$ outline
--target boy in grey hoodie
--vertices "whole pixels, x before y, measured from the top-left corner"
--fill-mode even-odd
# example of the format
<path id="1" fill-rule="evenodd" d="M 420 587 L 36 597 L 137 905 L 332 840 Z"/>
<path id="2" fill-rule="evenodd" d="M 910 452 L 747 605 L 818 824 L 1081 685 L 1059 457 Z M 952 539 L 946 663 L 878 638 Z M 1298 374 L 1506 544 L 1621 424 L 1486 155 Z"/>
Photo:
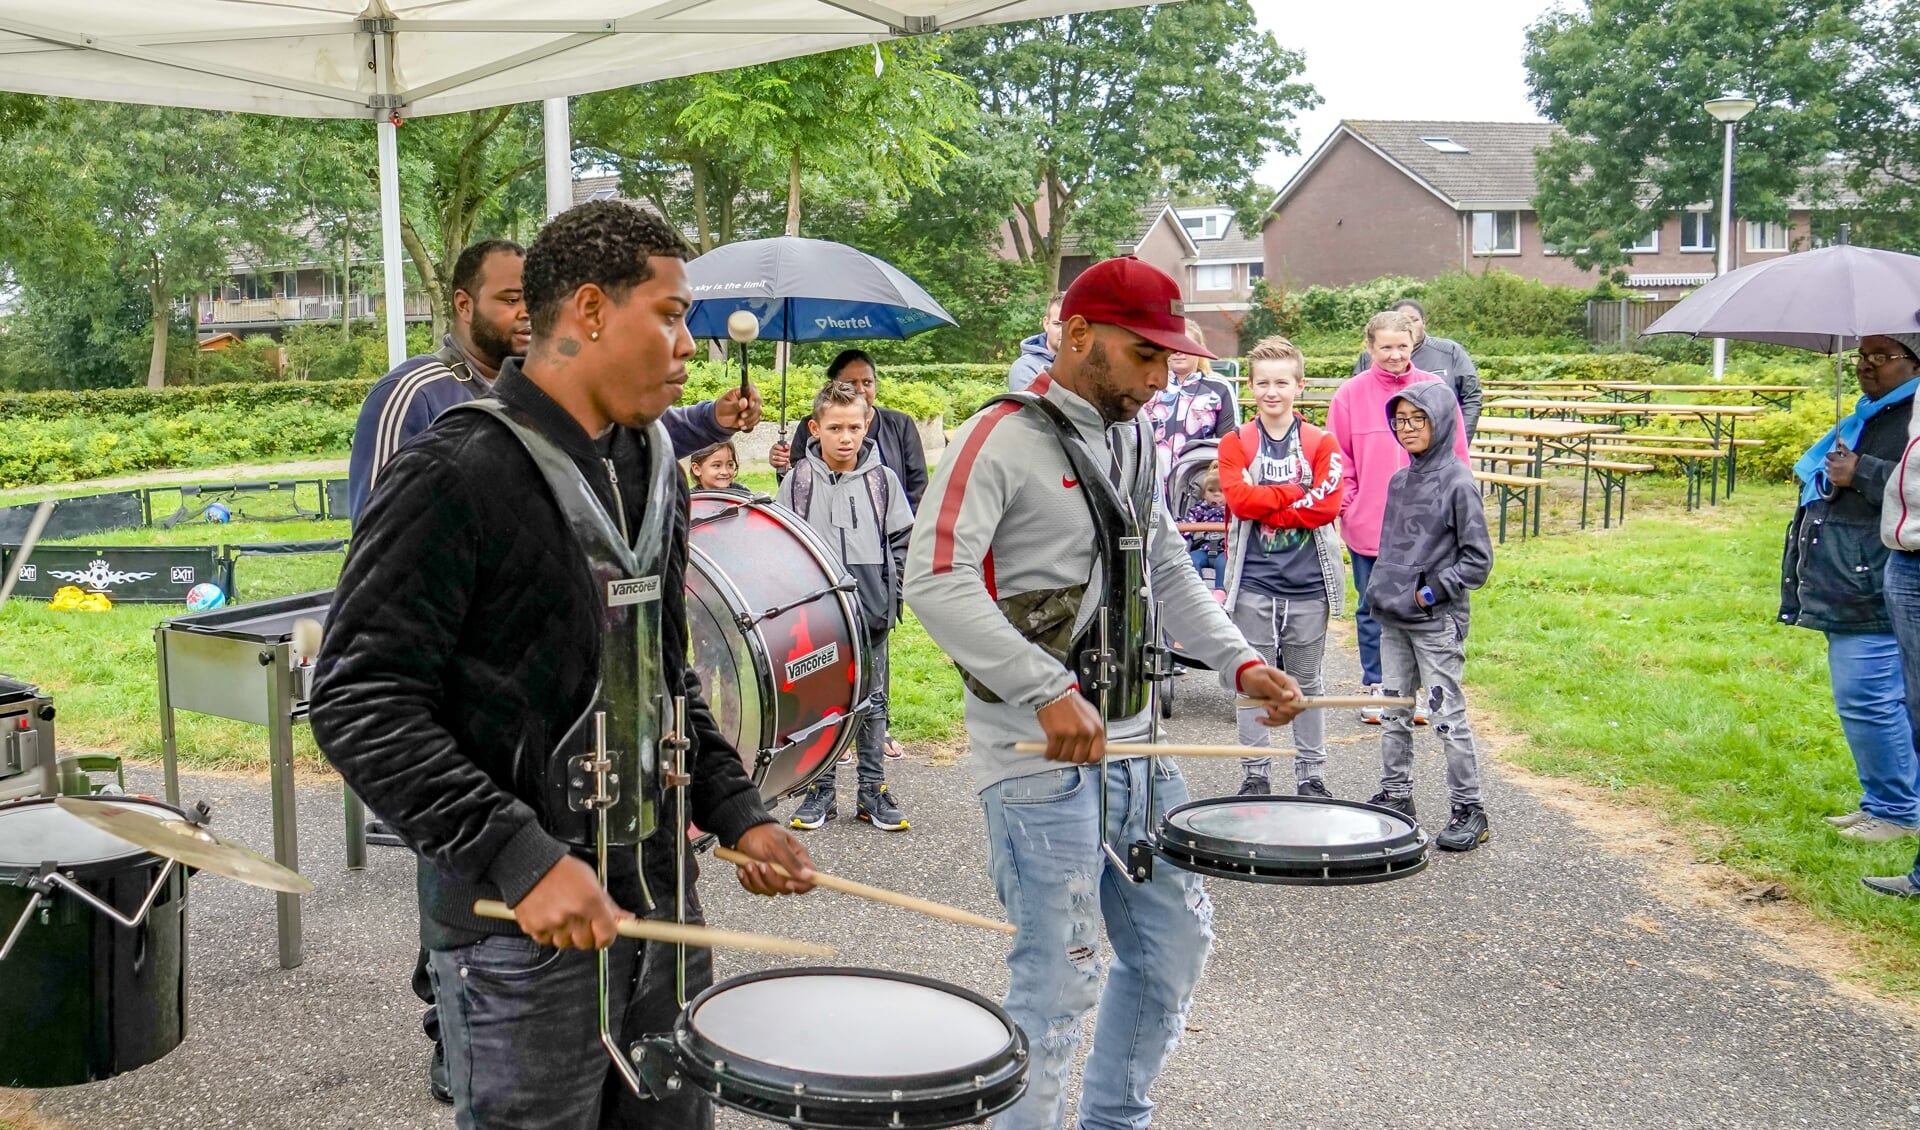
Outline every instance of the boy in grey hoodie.
<path id="1" fill-rule="evenodd" d="M 1385 405 L 1391 429 L 1413 460 L 1390 479 L 1382 524 L 1380 552 L 1367 586 L 1366 598 L 1380 627 L 1383 686 L 1389 696 L 1430 687 L 1429 717 L 1447 755 L 1451 821 L 1434 840 L 1441 849 L 1468 852 L 1488 840 L 1489 828 L 1482 801 L 1475 743 L 1467 720 L 1461 683 L 1470 613 L 1469 591 L 1486 583 L 1493 555 L 1481 498 L 1470 469 L 1452 450 L 1459 415 L 1450 389 L 1437 381 L 1412 384 Z M 1370 801 L 1412 816 L 1412 710 L 1400 707 L 1387 710 L 1383 718 L 1381 791 Z"/>
<path id="2" fill-rule="evenodd" d="M 872 708 L 858 731 L 857 817 L 887 831 L 907 830 L 908 823 L 885 783 L 883 750 L 887 724 L 887 646 L 889 632 L 899 613 L 908 538 L 915 516 L 896 475 L 881 462 L 877 446 L 866 438 L 874 411 L 854 385 L 830 381 L 815 398 L 804 458 L 782 482 L 775 500 L 795 511 L 825 540 L 856 581 L 856 599 L 874 673 Z M 816 830 L 837 814 L 835 770 L 830 766 L 812 787 L 790 821 L 793 828 Z"/>

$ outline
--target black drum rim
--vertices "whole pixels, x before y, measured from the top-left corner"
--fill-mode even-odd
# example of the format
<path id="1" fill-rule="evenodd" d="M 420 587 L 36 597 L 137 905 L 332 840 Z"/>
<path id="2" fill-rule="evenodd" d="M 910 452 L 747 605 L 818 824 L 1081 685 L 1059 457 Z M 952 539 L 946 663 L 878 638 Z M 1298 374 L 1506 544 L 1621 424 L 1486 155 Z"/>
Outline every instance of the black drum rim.
<path id="1" fill-rule="evenodd" d="M 966 988 L 920 975 L 857 967 L 789 967 L 743 975 L 714 984 L 690 1001 L 673 1024 L 674 1068 L 719 1103 L 773 1120 L 824 1130 L 862 1130 L 869 1127 L 899 1126 L 926 1130 L 975 1122 L 1007 1109 L 1025 1093 L 1028 1050 L 1026 1036 L 1000 1005 Z M 806 976 L 862 977 L 929 988 L 960 998 L 991 1014 L 1011 1035 L 1006 1048 L 987 1059 L 943 1072 L 881 1078 L 838 1076 L 779 1067 L 735 1053 L 698 1032 L 691 1019 L 708 1000 L 738 986 L 774 979 Z M 896 1114 L 934 1116 L 896 1120 Z"/>
<path id="2" fill-rule="evenodd" d="M 1392 809 L 1354 800 L 1279 795 L 1202 798 L 1171 808 L 1162 818 L 1156 851 L 1181 869 L 1228 879 L 1290 885 L 1359 885 L 1407 877 L 1426 869 L 1431 840 L 1419 823 Z M 1181 813 L 1229 806 L 1285 806 L 1350 809 L 1385 816 L 1408 827 L 1403 832 L 1364 844 L 1323 847 L 1300 845 L 1255 844 L 1201 833 L 1176 822 Z"/>

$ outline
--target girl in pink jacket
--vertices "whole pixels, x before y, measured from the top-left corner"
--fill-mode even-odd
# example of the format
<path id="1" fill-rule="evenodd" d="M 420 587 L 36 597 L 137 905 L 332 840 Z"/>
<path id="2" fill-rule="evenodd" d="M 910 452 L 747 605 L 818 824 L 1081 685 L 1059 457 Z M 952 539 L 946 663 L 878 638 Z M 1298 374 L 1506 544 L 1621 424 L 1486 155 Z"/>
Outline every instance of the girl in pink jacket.
<path id="1" fill-rule="evenodd" d="M 1366 348 L 1373 366 L 1345 381 L 1335 393 L 1327 411 L 1328 430 L 1334 437 L 1346 461 L 1346 491 L 1339 522 L 1341 536 L 1348 550 L 1359 598 L 1355 617 L 1364 681 L 1369 693 L 1378 694 L 1382 676 L 1379 649 L 1380 629 L 1371 617 L 1365 592 L 1378 551 L 1389 480 L 1411 461 L 1387 423 L 1386 404 L 1411 384 L 1440 379 L 1411 365 L 1415 334 L 1411 318 L 1397 310 L 1376 314 L 1366 326 Z M 1465 426 L 1461 424 L 1453 429 L 1454 447 L 1462 461 L 1469 461 Z M 1381 710 L 1372 706 L 1361 711 L 1361 721 L 1379 725 Z M 1416 708 L 1416 721 L 1424 721 L 1423 712 Z"/>

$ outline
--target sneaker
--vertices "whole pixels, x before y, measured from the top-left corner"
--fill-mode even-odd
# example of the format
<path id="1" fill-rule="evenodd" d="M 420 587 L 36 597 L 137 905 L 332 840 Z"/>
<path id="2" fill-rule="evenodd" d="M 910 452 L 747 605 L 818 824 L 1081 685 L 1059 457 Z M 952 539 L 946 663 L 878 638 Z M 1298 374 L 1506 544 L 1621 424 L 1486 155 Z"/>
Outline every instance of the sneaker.
<path id="1" fill-rule="evenodd" d="M 1321 778 L 1314 777 L 1297 783 L 1296 790 L 1296 795 L 1332 799 L 1333 796 Z"/>
<path id="2" fill-rule="evenodd" d="M 850 745 L 837 757 L 837 764 L 842 765 L 847 765 L 853 762 L 856 755 L 856 751 L 854 746 Z"/>
<path id="3" fill-rule="evenodd" d="M 1825 817 L 1823 819 L 1826 824 L 1837 829 L 1848 828 L 1868 818 L 1868 814 L 1861 810 L 1856 810 L 1842 815 Z"/>
<path id="4" fill-rule="evenodd" d="M 1429 724 L 1429 713 L 1431 697 L 1425 688 L 1415 692 L 1415 704 L 1412 709 L 1411 724 L 1417 726 L 1424 726 Z"/>
<path id="5" fill-rule="evenodd" d="M 402 847 L 406 845 L 385 821 L 376 818 L 368 820 L 364 826 L 365 840 L 368 845 Z"/>
<path id="6" fill-rule="evenodd" d="M 444 1044 L 435 1041 L 429 1068 L 429 1095 L 438 1103 L 452 1105 L 454 1101 L 450 1087 L 450 1080 L 445 1054 Z"/>
<path id="7" fill-rule="evenodd" d="M 1909 875 L 1889 877 L 1863 877 L 1861 881 L 1868 888 L 1878 893 L 1895 897 L 1912 898 L 1920 898 L 1920 885 L 1916 885 Z"/>
<path id="8" fill-rule="evenodd" d="M 1888 843 L 1904 838 L 1920 836 L 1920 827 L 1896 824 L 1876 817 L 1867 816 L 1838 832 L 1841 837 L 1864 843 Z"/>
<path id="9" fill-rule="evenodd" d="M 812 830 L 820 828 L 829 821 L 837 817 L 837 799 L 834 792 L 815 786 L 807 794 L 791 819 L 790 826 L 795 829 Z"/>
<path id="10" fill-rule="evenodd" d="M 876 790 L 861 790 L 858 795 L 857 810 L 858 819 L 865 821 L 882 830 L 893 831 L 907 830 L 909 826 L 907 819 L 895 802 L 888 786 L 883 784 Z"/>
<path id="11" fill-rule="evenodd" d="M 1361 723 L 1371 725 L 1381 725 L 1385 708 L 1378 706 L 1368 706 L 1360 709 L 1358 713 L 1358 718 Z M 1375 697 L 1383 697 L 1382 688 L 1376 684 L 1364 688 L 1365 693 Z"/>
<path id="12" fill-rule="evenodd" d="M 906 752 L 902 744 L 895 739 L 890 734 L 886 737 L 883 749 L 884 759 L 896 761 L 904 759 Z"/>
<path id="13" fill-rule="evenodd" d="M 1383 791 L 1372 796 L 1367 803 L 1392 810 L 1401 814 L 1410 820 L 1416 819 L 1415 804 L 1411 796 L 1394 797 Z"/>
<path id="14" fill-rule="evenodd" d="M 1482 806 L 1478 804 L 1454 804 L 1452 808 L 1452 815 L 1447 827 L 1434 838 L 1435 845 L 1443 850 L 1459 852 L 1471 851 L 1488 840 L 1490 833 L 1489 824 Z"/>
<path id="15" fill-rule="evenodd" d="M 1250 773 L 1244 779 L 1237 792 L 1237 796 L 1266 796 L 1272 793 L 1270 778 Z"/>

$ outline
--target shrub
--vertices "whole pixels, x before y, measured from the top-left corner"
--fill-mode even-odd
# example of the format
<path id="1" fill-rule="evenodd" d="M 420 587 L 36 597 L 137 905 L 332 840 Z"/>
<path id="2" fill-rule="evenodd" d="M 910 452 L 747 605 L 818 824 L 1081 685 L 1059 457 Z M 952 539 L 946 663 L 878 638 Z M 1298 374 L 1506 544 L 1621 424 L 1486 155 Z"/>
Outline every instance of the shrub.
<path id="1" fill-rule="evenodd" d="M 1776 482 L 1792 478 L 1792 467 L 1811 445 L 1835 425 L 1835 414 L 1832 399 L 1809 394 L 1798 398 L 1790 411 L 1766 413 L 1742 424 L 1741 437 L 1762 440 L 1762 447 L 1742 450 L 1738 458 L 1742 470 Z"/>

